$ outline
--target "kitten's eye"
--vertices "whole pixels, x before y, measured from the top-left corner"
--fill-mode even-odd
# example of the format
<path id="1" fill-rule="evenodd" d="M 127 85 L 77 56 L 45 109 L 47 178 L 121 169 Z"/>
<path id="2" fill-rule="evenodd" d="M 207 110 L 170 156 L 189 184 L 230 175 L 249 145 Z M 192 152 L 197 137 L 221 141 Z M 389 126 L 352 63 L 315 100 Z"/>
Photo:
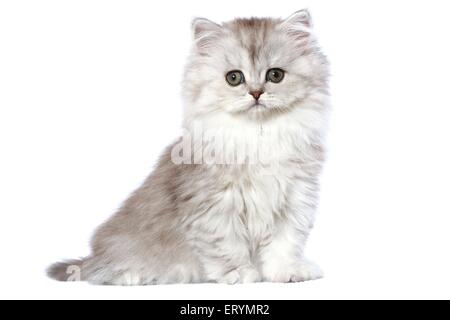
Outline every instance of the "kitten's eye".
<path id="1" fill-rule="evenodd" d="M 277 68 L 272 68 L 274 69 L 269 69 L 266 74 L 266 80 L 274 83 L 278 83 L 282 81 L 284 77 L 285 72 L 281 69 Z"/>
<path id="2" fill-rule="evenodd" d="M 245 82 L 245 78 L 242 72 L 237 70 L 233 71 L 231 71 L 227 73 L 226 77 L 226 81 L 232 86 L 237 86 Z"/>

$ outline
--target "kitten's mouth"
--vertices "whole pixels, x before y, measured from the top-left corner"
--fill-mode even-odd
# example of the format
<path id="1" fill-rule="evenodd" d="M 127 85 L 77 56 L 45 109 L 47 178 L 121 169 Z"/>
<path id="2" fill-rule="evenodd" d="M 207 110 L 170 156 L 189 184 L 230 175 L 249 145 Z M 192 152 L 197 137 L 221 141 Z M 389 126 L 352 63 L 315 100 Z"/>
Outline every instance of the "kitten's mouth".
<path id="1" fill-rule="evenodd" d="M 255 108 L 266 108 L 266 105 L 263 104 L 259 102 L 255 102 L 250 108 L 252 109 Z"/>

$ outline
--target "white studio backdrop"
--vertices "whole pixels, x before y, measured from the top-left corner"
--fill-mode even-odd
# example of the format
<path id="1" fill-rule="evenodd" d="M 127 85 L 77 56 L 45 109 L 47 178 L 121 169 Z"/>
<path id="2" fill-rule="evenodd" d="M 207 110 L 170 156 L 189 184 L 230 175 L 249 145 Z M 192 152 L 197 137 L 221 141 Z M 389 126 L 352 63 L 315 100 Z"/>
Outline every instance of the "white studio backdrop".
<path id="1" fill-rule="evenodd" d="M 449 165 L 450 111 L 449 78 L 450 73 L 449 4 L 444 1 L 188 1 L 27 1 L 0 1 L 0 298 L 47 298 L 216 299 L 413 298 L 450 298 L 450 238 Z M 190 44 L 190 20 L 197 15 L 217 21 L 229 20 L 237 16 L 285 16 L 305 7 L 311 10 L 319 40 L 332 65 L 331 89 L 334 109 L 329 140 L 330 152 L 324 173 L 320 208 L 317 223 L 308 247 L 309 256 L 323 266 L 326 276 L 323 280 L 301 284 L 203 285 L 181 285 L 129 288 L 121 287 L 96 287 L 83 283 L 58 283 L 45 278 L 44 269 L 55 260 L 88 255 L 91 234 L 146 177 L 164 147 L 180 134 L 181 112 L 180 96 L 182 72 Z"/>

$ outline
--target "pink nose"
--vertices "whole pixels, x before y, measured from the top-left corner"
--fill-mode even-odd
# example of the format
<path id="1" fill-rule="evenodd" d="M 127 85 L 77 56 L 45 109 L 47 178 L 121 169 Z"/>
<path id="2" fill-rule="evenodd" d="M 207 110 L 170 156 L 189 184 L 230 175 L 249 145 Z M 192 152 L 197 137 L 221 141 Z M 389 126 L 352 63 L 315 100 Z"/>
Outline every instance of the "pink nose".
<path id="1" fill-rule="evenodd" d="M 260 90 L 256 91 L 250 91 L 249 94 L 253 96 L 255 100 L 258 100 L 260 97 L 264 92 Z"/>

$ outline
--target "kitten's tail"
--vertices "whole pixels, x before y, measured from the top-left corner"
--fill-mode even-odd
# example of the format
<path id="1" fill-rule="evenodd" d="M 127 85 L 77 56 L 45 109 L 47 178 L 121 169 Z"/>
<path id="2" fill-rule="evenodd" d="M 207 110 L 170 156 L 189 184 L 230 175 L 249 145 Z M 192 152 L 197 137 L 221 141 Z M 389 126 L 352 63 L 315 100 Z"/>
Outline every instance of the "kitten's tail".
<path id="1" fill-rule="evenodd" d="M 85 259 L 72 259 L 74 260 L 69 260 L 61 262 L 55 263 L 47 269 L 47 275 L 51 278 L 58 281 L 83 281 L 82 276 L 81 278 L 82 273 L 81 271 L 83 263 L 84 263 Z"/>

